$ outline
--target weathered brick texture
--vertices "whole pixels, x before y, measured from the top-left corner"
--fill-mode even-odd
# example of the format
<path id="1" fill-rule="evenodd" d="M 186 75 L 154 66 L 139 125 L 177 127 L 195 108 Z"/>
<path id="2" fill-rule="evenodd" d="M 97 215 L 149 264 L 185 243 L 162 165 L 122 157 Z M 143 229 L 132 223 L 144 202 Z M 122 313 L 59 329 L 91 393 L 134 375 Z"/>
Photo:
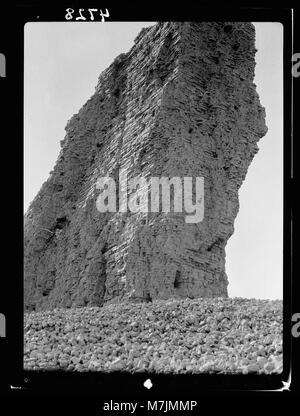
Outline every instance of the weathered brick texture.
<path id="1" fill-rule="evenodd" d="M 61 151 L 53 171 L 30 206 L 25 217 L 25 306 L 27 310 L 102 304 L 109 301 L 124 298 L 149 300 L 158 298 L 227 296 L 227 277 L 225 271 L 225 246 L 234 229 L 234 221 L 239 208 L 238 191 L 246 175 L 248 167 L 258 149 L 257 141 L 266 134 L 265 115 L 253 82 L 255 63 L 255 30 L 251 23 L 182 23 L 166 22 L 142 30 L 130 51 L 117 57 L 110 67 L 101 74 L 94 94 L 66 126 L 66 135 L 61 144 Z M 118 178 L 119 169 L 126 169 L 129 178 L 142 175 L 146 178 L 153 176 L 205 177 L 204 220 L 197 224 L 186 224 L 183 213 L 99 213 L 95 205 L 100 191 L 95 187 L 98 177 L 108 175 Z"/>

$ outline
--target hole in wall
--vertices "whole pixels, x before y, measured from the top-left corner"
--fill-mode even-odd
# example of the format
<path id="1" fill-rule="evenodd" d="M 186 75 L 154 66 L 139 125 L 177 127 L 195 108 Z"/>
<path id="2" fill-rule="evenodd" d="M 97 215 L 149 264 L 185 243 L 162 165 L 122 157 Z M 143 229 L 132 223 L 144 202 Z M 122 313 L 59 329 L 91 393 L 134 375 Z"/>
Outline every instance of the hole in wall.
<path id="1" fill-rule="evenodd" d="M 180 289 L 178 288 L 182 287 L 181 272 L 178 270 L 177 270 L 175 275 L 174 286 L 175 289 Z"/>

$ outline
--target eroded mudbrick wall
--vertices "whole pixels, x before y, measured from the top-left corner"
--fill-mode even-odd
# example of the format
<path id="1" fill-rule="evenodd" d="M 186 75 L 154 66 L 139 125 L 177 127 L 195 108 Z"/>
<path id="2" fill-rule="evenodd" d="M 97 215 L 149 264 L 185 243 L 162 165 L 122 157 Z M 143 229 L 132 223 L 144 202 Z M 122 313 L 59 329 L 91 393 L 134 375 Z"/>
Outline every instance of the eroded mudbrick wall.
<path id="1" fill-rule="evenodd" d="M 117 57 L 110 67 L 101 74 L 94 94 L 81 109 L 67 124 L 65 138 L 61 143 L 61 150 L 53 171 L 30 206 L 25 217 L 25 306 L 27 310 L 90 305 L 101 305 L 106 302 L 128 298 L 149 300 L 158 298 L 227 296 L 227 277 L 225 271 L 225 246 L 234 229 L 234 221 L 239 208 L 238 191 L 245 177 L 249 165 L 258 149 L 257 141 L 266 134 L 265 112 L 261 105 L 253 82 L 255 63 L 255 29 L 251 23 L 185 23 L 164 22 L 142 30 L 130 51 Z M 120 170 L 126 171 L 128 177 L 204 177 L 204 220 L 198 223 L 186 224 L 184 213 L 135 213 L 131 212 L 101 213 L 97 210 L 96 201 L 100 191 L 95 187 L 98 177 L 109 175 L 117 180 Z"/>

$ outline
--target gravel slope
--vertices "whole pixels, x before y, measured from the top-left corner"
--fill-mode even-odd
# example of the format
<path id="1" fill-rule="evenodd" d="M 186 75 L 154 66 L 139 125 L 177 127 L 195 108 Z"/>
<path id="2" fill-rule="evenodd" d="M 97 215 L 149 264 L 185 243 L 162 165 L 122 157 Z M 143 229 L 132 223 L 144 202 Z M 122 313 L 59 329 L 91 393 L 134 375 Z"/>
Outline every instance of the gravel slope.
<path id="1" fill-rule="evenodd" d="M 155 301 L 150 303 L 126 303 L 110 304 L 103 307 L 89 307 L 69 309 L 57 309 L 50 311 L 25 314 L 24 321 L 24 368 L 36 370 L 41 369 L 59 369 L 71 371 L 136 371 L 175 373 L 197 372 L 245 373 L 276 373 L 282 371 L 282 301 L 261 300 L 237 298 L 213 298 L 208 299 Z"/>

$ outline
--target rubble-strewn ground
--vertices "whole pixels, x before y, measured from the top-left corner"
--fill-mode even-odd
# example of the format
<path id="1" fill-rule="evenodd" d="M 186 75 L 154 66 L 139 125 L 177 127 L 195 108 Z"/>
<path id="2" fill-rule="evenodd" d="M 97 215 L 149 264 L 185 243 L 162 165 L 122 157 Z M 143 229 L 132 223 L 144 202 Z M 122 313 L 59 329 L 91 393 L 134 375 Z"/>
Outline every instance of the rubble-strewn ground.
<path id="1" fill-rule="evenodd" d="M 127 303 L 109 304 L 102 307 L 88 307 L 72 309 L 57 309 L 50 311 L 25 314 L 24 368 L 36 370 L 43 369 L 61 369 L 71 371 L 124 371 L 135 372 L 139 371 L 173 373 L 199 372 L 228 373 L 277 373 L 282 371 L 282 300 L 263 300 L 236 298 L 210 298 L 208 299 L 194 299 L 158 301 L 147 303 Z"/>

